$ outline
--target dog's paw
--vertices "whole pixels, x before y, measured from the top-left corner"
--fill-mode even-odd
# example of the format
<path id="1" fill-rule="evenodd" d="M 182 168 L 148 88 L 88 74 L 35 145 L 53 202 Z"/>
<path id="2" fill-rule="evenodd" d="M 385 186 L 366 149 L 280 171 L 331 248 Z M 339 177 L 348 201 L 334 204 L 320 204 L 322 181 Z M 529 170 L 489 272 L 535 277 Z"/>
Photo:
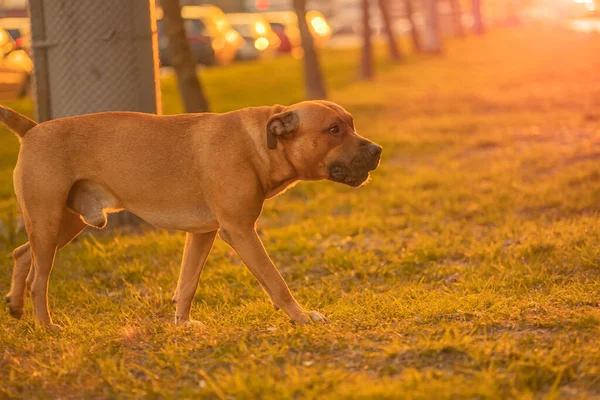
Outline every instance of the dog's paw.
<path id="1" fill-rule="evenodd" d="M 8 310 L 11 316 L 17 319 L 21 319 L 24 310 L 24 306 L 16 304 L 12 301 L 11 302 L 11 297 L 12 296 L 8 295 L 4 298 L 8 306 Z"/>
<path id="2" fill-rule="evenodd" d="M 43 326 L 48 332 L 57 333 L 61 333 L 63 329 L 62 327 L 58 325 L 53 323 L 48 323 L 50 324 L 44 324 Z"/>
<path id="3" fill-rule="evenodd" d="M 297 324 L 302 325 L 313 323 L 327 323 L 328 321 L 321 313 L 314 311 L 308 311 L 310 312 L 303 313 L 296 317 L 292 319 L 292 322 Z"/>
<path id="4" fill-rule="evenodd" d="M 308 314 L 313 323 L 327 323 L 328 321 L 324 315 L 318 312 L 314 311 L 309 311 Z"/>

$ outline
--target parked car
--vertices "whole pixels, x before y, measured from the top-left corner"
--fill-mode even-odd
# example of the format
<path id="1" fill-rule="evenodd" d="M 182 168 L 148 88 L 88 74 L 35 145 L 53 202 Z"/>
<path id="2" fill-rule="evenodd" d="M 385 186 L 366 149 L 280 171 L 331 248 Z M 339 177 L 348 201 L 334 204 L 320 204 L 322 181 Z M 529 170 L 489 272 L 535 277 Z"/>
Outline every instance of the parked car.
<path id="1" fill-rule="evenodd" d="M 192 49 L 199 63 L 207 65 L 219 64 L 224 65 L 229 64 L 235 57 L 238 49 L 243 43 L 243 39 L 231 26 L 222 10 L 216 6 L 210 5 L 204 5 L 200 6 L 183 6 L 181 13 L 185 27 Z M 164 33 L 164 27 L 162 21 L 162 10 L 159 9 L 157 15 L 159 22 L 159 48 L 161 55 L 161 65 L 170 65 L 170 61 L 166 49 L 168 43 L 168 39 Z"/>
<path id="2" fill-rule="evenodd" d="M 25 96 L 29 92 L 31 79 L 31 74 L 33 70 L 33 62 L 26 51 L 17 47 L 13 39 L 5 29 L 0 28 L 0 100 L 3 101 Z"/>
<path id="3" fill-rule="evenodd" d="M 2 18 L 0 21 L 0 27 L 6 30 L 10 35 L 14 41 L 16 48 L 21 48 L 29 52 L 31 48 L 31 35 L 30 22 L 29 18 Z"/>
<path id="4" fill-rule="evenodd" d="M 264 16 L 254 13 L 235 13 L 226 15 L 232 27 L 244 38 L 244 44 L 238 48 L 236 58 L 241 59 L 255 59 L 274 54 L 277 50 L 280 44 L 280 40 L 278 36 L 272 29 L 268 21 Z"/>
<path id="5" fill-rule="evenodd" d="M 301 48 L 301 38 L 299 30 L 297 17 L 294 11 L 279 11 L 275 12 L 266 12 L 262 14 L 269 22 L 273 30 L 279 37 L 281 42 L 279 51 L 284 52 L 293 52 L 297 49 Z M 323 14 L 317 11 L 312 10 L 307 12 L 306 17 L 307 22 L 314 39 L 314 43 L 317 48 L 325 47 L 331 36 L 332 31 L 330 26 Z"/>

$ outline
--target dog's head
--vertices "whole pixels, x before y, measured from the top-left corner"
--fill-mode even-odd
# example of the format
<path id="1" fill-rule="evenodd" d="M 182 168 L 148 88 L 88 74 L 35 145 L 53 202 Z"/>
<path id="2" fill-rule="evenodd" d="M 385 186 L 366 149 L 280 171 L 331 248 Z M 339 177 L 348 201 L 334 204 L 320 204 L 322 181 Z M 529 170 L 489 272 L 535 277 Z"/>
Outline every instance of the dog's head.
<path id="1" fill-rule="evenodd" d="M 307 180 L 327 179 L 356 187 L 365 182 L 369 176 L 369 172 L 378 167 L 382 150 L 380 146 L 356 134 L 352 116 L 339 105 L 326 101 L 307 101 L 283 108 L 269 118 L 266 129 L 266 137 L 268 149 L 283 151 L 298 173 L 300 179 Z"/>

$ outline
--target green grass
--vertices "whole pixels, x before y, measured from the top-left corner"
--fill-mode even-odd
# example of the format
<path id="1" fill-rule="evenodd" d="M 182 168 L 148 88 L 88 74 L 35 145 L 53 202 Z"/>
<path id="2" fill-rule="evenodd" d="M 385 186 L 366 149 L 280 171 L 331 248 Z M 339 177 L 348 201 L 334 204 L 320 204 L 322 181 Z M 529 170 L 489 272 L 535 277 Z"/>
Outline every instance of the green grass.
<path id="1" fill-rule="evenodd" d="M 217 240 L 200 283 L 191 315 L 207 325 L 204 329 L 173 326 L 170 298 L 175 287 L 184 235 L 155 229 L 138 235 L 87 234 L 59 253 L 50 287 L 50 302 L 55 322 L 65 327 L 61 335 L 34 329 L 30 304 L 22 321 L 11 320 L 7 312 L 0 320 L 0 397 L 110 398 L 114 397 L 205 398 L 592 398 L 600 395 L 600 215 L 600 38 L 540 27 L 492 32 L 484 37 L 449 42 L 444 58 L 412 57 L 403 65 L 390 65 L 381 59 L 377 78 L 371 82 L 355 82 L 357 52 L 325 52 L 324 61 L 332 98 L 353 112 L 359 132 L 384 146 L 383 161 L 369 185 L 356 189 L 325 182 L 300 184 L 267 204 L 259 225 L 265 245 L 300 302 L 329 316 L 329 325 L 298 327 L 291 325 L 283 313 L 274 311 L 262 290 L 226 244 Z M 286 103 L 302 99 L 299 64 L 289 58 L 261 64 L 251 63 L 206 71 L 202 76 L 214 109 L 220 111 L 253 104 Z M 0 207 L 7 212 L 16 209 L 10 182 L 18 142 L 4 129 L 0 131 Z M 8 291 L 11 267 L 10 248 L 3 246 L 0 291 Z M 172 81 L 166 80 L 164 99 L 166 112 L 178 111 Z M 31 113 L 30 102 L 12 105 Z"/>

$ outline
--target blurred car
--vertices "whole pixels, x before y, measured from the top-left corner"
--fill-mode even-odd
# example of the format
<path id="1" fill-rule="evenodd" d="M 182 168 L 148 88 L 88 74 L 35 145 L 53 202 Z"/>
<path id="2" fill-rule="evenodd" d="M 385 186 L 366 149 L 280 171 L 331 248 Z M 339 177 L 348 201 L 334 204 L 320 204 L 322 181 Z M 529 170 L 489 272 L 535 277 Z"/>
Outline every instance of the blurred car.
<path id="1" fill-rule="evenodd" d="M 237 55 L 237 59 L 255 59 L 274 54 L 277 50 L 280 44 L 280 40 L 278 36 L 272 29 L 268 21 L 262 15 L 253 13 L 235 13 L 231 14 L 226 14 L 231 25 L 245 40 L 243 45 L 238 48 Z"/>
<path id="2" fill-rule="evenodd" d="M 181 13 L 192 50 L 198 62 L 207 65 L 219 64 L 224 65 L 228 64 L 235 58 L 238 48 L 243 44 L 243 40 L 239 33 L 232 28 L 221 8 L 211 5 L 203 5 L 201 6 L 183 6 Z M 157 14 L 159 34 L 159 50 L 161 54 L 161 65 L 171 65 L 166 48 L 169 40 L 164 33 L 164 24 L 162 20 L 162 12 L 160 8 Z"/>
<path id="3" fill-rule="evenodd" d="M 26 51 L 17 47 L 13 39 L 5 29 L 0 28 L 0 100 L 8 100 L 24 96 L 30 92 L 31 73 L 33 69 L 33 63 Z"/>
<path id="4" fill-rule="evenodd" d="M 6 30 L 10 35 L 14 41 L 16 48 L 21 48 L 29 52 L 31 48 L 31 35 L 30 22 L 29 18 L 2 18 L 0 21 L 0 27 Z"/>
<path id="5" fill-rule="evenodd" d="M 294 52 L 295 49 L 301 48 L 301 38 L 296 14 L 292 11 L 278 11 L 276 12 L 266 12 L 262 14 L 269 22 L 274 32 L 279 36 L 281 43 L 279 49 L 282 52 Z M 323 14 L 317 11 L 312 10 L 307 12 L 306 17 L 309 29 L 314 39 L 314 43 L 317 48 L 321 48 L 325 47 L 332 33 L 331 27 L 326 20 Z"/>

